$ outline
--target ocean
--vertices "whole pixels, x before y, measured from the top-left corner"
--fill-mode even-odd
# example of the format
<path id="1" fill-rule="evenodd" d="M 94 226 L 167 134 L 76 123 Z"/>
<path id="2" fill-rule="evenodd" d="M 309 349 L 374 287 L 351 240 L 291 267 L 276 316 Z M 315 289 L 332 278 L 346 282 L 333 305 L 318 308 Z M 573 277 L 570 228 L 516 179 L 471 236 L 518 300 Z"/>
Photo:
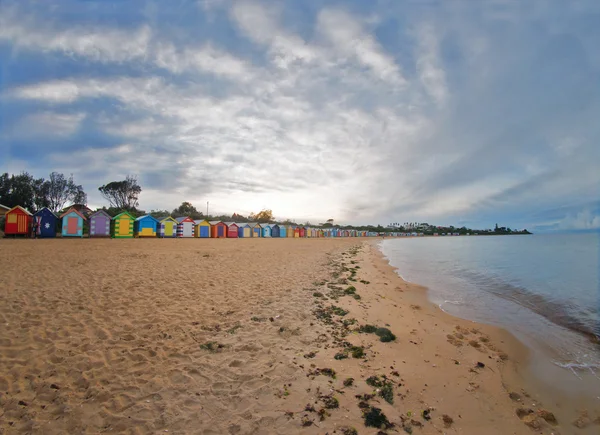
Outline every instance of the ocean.
<path id="1" fill-rule="evenodd" d="M 535 356 L 536 372 L 542 380 L 556 382 L 557 372 L 567 373 L 565 389 L 586 388 L 592 378 L 593 387 L 600 391 L 600 274 L 600 237 L 598 233 L 586 234 L 561 234 L 539 235 L 433 237 L 383 240 L 380 245 L 381 251 L 403 279 L 428 287 L 428 298 L 443 310 L 458 317 L 499 326 L 508 330 L 532 350 Z"/>

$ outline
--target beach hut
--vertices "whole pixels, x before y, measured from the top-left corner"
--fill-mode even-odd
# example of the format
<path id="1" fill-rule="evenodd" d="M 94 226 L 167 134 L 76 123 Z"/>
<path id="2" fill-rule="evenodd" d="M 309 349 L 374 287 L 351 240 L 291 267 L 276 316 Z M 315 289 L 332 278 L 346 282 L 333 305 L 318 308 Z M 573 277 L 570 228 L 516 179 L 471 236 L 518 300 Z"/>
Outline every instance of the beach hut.
<path id="1" fill-rule="evenodd" d="M 249 225 L 251 229 L 251 236 L 254 237 L 262 237 L 262 227 L 260 224 L 256 223 L 248 223 L 248 227 Z"/>
<path id="2" fill-rule="evenodd" d="M 295 236 L 295 226 L 291 225 L 287 225 L 289 226 L 286 226 L 286 237 L 289 238 L 294 238 Z"/>
<path id="3" fill-rule="evenodd" d="M 113 225 L 112 232 L 112 238 L 132 238 L 134 233 L 134 223 L 135 219 L 134 216 L 127 212 L 123 212 L 118 214 L 112 218 Z"/>
<path id="4" fill-rule="evenodd" d="M 35 236 L 39 238 L 52 238 L 56 237 L 56 226 L 58 218 L 54 213 L 47 208 L 43 208 L 34 214 L 33 215 L 33 222 L 35 230 Z"/>
<path id="5" fill-rule="evenodd" d="M 275 224 L 271 226 L 271 237 L 275 238 L 279 238 L 281 237 L 280 230 L 280 226 Z"/>
<path id="6" fill-rule="evenodd" d="M 282 238 L 286 238 L 287 236 L 287 226 L 285 225 L 277 225 L 279 229 L 279 237 Z"/>
<path id="7" fill-rule="evenodd" d="M 0 204 L 0 217 L 2 217 L 6 215 L 6 214 L 10 209 L 11 208 L 4 205 Z"/>
<path id="8" fill-rule="evenodd" d="M 263 224 L 262 227 L 262 232 L 261 236 L 267 238 L 271 238 L 272 230 L 272 226 L 268 224 Z"/>
<path id="9" fill-rule="evenodd" d="M 306 227 L 305 230 L 305 236 L 303 237 L 312 238 L 312 229 L 308 227 Z"/>
<path id="10" fill-rule="evenodd" d="M 158 226 L 158 236 L 161 238 L 177 238 L 177 226 L 178 222 L 170 216 L 169 216 L 159 221 Z"/>
<path id="11" fill-rule="evenodd" d="M 207 220 L 196 220 L 195 223 L 195 237 L 200 238 L 209 238 L 211 237 L 210 224 Z"/>
<path id="12" fill-rule="evenodd" d="M 211 227 L 211 237 L 214 238 L 223 238 L 227 237 L 227 227 L 224 222 L 216 221 L 210 221 L 209 223 Z"/>
<path id="13" fill-rule="evenodd" d="M 189 217 L 185 216 L 183 217 L 178 217 L 174 219 L 177 221 L 177 237 L 182 238 L 189 238 L 194 237 L 194 229 L 195 221 Z"/>
<path id="14" fill-rule="evenodd" d="M 226 222 L 225 224 L 227 227 L 227 238 L 238 238 L 239 236 L 238 232 L 239 228 L 239 227 L 236 223 L 232 222 Z"/>
<path id="15" fill-rule="evenodd" d="M 110 237 L 110 229 L 111 217 L 106 211 L 102 210 L 97 211 L 92 213 L 89 217 L 89 237 Z"/>
<path id="16" fill-rule="evenodd" d="M 241 238 L 251 238 L 252 236 L 252 229 L 247 223 L 243 223 L 238 225 L 238 237 Z"/>
<path id="17" fill-rule="evenodd" d="M 298 227 L 298 237 L 302 238 L 306 237 L 306 228 L 304 227 Z"/>
<path id="18" fill-rule="evenodd" d="M 301 227 L 297 226 L 298 227 L 294 227 L 294 238 L 299 238 L 300 236 L 301 231 Z"/>
<path id="19" fill-rule="evenodd" d="M 22 235 L 29 236 L 32 223 L 32 214 L 20 206 L 16 206 L 6 211 L 5 218 L 6 218 L 4 231 L 5 235 Z"/>
<path id="20" fill-rule="evenodd" d="M 135 219 L 134 226 L 134 232 L 135 236 L 140 237 L 156 237 L 159 224 L 160 224 L 157 219 L 150 215 L 144 215 Z"/>
<path id="21" fill-rule="evenodd" d="M 60 216 L 62 220 L 62 237 L 83 237 L 83 230 L 84 220 L 86 219 L 82 213 L 74 208 L 71 208 Z"/>

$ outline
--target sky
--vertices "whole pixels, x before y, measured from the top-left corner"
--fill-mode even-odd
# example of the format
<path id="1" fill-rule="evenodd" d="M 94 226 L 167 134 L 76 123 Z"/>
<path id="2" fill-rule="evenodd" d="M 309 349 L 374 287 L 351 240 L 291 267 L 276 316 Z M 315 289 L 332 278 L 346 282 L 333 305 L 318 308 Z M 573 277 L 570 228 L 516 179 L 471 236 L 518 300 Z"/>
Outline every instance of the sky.
<path id="1" fill-rule="evenodd" d="M 160 1 L 88 0 L 0 1 L 0 172 L 18 173 L 25 170 L 40 178 L 54 171 L 70 174 L 86 189 L 90 206 L 106 205 L 97 187 L 136 174 L 142 187 L 140 209 L 173 209 L 185 200 L 212 213 L 247 213 L 271 208 L 276 218 L 319 223 L 331 218 L 343 224 L 426 222 L 431 224 L 491 228 L 495 225 L 544 231 L 600 228 L 600 2 L 596 0 L 455 0 L 324 0 L 184 0 Z"/>

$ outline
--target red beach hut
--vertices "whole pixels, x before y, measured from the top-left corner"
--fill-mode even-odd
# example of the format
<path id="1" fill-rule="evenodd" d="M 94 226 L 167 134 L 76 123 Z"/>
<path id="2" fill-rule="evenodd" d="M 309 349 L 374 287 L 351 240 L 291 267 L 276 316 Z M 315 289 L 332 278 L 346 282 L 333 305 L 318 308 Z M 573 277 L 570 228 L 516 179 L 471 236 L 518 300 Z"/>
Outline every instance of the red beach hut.
<path id="1" fill-rule="evenodd" d="M 226 222 L 225 224 L 227 227 L 227 238 L 238 238 L 239 236 L 239 227 L 236 223 L 230 222 Z"/>
<path id="2" fill-rule="evenodd" d="M 16 206 L 6 212 L 5 217 L 6 219 L 4 231 L 5 235 L 23 235 L 27 236 L 29 235 L 32 223 L 32 214 L 20 206 Z"/>

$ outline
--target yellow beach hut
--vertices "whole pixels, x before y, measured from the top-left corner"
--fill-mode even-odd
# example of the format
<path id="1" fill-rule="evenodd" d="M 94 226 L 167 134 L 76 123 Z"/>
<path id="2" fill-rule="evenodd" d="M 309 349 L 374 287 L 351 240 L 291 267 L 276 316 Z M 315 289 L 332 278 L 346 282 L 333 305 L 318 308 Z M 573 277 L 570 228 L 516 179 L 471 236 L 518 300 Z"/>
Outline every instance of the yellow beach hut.
<path id="1" fill-rule="evenodd" d="M 112 218 L 113 224 L 113 231 L 112 238 L 133 238 L 134 226 L 135 219 L 130 213 L 126 212 L 122 212 Z"/>
<path id="2" fill-rule="evenodd" d="M 173 238 L 177 237 L 177 221 L 170 216 L 168 216 L 160 221 L 158 232 L 158 236 L 161 238 Z"/>

